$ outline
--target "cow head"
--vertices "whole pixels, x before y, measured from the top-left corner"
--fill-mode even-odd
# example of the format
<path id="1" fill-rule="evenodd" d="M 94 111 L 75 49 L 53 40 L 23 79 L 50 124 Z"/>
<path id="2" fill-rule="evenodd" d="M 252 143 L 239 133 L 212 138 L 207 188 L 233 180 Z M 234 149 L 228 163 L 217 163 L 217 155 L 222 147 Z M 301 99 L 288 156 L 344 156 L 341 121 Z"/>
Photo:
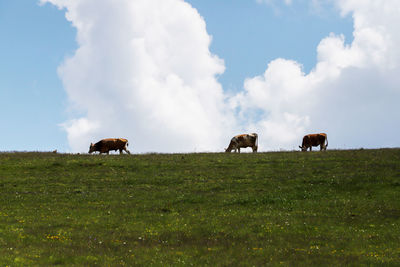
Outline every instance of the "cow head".
<path id="1" fill-rule="evenodd" d="M 95 151 L 95 146 L 92 142 L 90 145 L 89 152 L 88 151 L 89 154 Z"/>
<path id="2" fill-rule="evenodd" d="M 230 153 L 232 151 L 228 148 L 226 148 L 225 151 L 225 153 Z"/>
<path id="3" fill-rule="evenodd" d="M 307 147 L 305 146 L 299 146 L 300 150 L 301 148 L 301 151 L 305 152 L 303 151 L 307 151 Z"/>

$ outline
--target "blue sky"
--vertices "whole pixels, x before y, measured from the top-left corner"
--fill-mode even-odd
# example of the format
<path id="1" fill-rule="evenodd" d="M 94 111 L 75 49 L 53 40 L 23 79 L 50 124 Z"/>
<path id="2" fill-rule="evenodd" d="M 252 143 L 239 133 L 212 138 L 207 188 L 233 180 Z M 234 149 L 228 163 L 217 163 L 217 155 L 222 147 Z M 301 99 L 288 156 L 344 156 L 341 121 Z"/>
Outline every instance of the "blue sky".
<path id="1" fill-rule="evenodd" d="M 86 115 L 85 122 L 94 121 L 99 118 L 89 117 L 95 112 L 90 104 L 82 105 L 74 93 L 85 88 L 72 89 L 71 71 L 67 66 L 60 75 L 58 69 L 70 58 L 74 58 L 75 52 L 81 44 L 76 41 L 78 31 L 65 17 L 66 10 L 73 12 L 74 7 L 70 6 L 61 10 L 56 7 L 60 3 L 39 5 L 37 0 L 20 1 L 10 0 L 1 0 L 0 5 L 0 60 L 0 119 L 2 123 L 1 132 L 0 151 L 47 151 L 57 149 L 61 151 L 86 152 L 82 145 L 73 146 L 74 138 L 79 138 L 79 134 L 71 134 L 73 127 L 66 127 L 65 123 Z M 265 3 L 249 0 L 218 1 L 206 0 L 187 0 L 197 11 L 206 23 L 206 33 L 212 37 L 210 52 L 224 61 L 225 72 L 220 74 L 218 70 L 206 75 L 218 77 L 217 81 L 227 96 L 238 94 L 231 99 L 231 103 L 239 103 L 242 113 L 250 112 L 241 101 L 245 98 L 250 99 L 251 92 L 256 92 L 250 86 L 244 90 L 245 80 L 260 80 L 268 68 L 272 72 L 269 64 L 279 58 L 291 60 L 301 65 L 305 76 L 315 69 L 318 59 L 319 44 L 326 38 L 329 44 L 344 38 L 343 51 L 353 43 L 353 16 L 357 11 L 357 6 L 349 7 L 333 4 L 323 4 L 317 8 L 314 4 L 319 1 L 293 0 L 289 6 L 278 0 Z M 288 124 L 306 122 L 313 127 L 297 127 L 298 132 L 322 128 L 313 126 L 313 112 L 300 109 L 292 112 L 289 108 L 276 115 L 278 119 L 281 115 L 288 119 Z M 263 125 L 276 125 L 275 121 L 268 120 L 268 116 L 276 111 L 261 109 L 257 113 L 256 118 L 265 117 L 267 124 L 249 119 L 249 124 L 232 126 L 228 133 L 221 133 L 224 137 L 233 135 L 235 130 L 257 129 Z M 294 148 L 293 136 L 289 141 L 285 140 L 275 146 L 265 142 L 267 149 Z M 90 136 L 86 135 L 85 144 L 92 140 L 114 133 L 106 130 L 99 130 Z M 135 138 L 146 135 L 145 129 L 129 128 L 129 132 L 136 130 L 142 134 L 126 134 Z M 360 143 L 340 140 L 341 144 L 348 147 L 364 146 Z M 157 150 L 157 147 L 142 146 L 139 150 L 143 152 Z M 140 125 L 135 114 L 127 118 L 133 124 Z M 195 145 L 191 144 L 184 151 L 197 151 Z M 366 143 L 371 147 L 385 145 L 380 143 Z M 159 151 L 175 152 L 169 146 Z M 94 76 L 98 83 L 102 83 L 102 77 Z M 399 143 L 391 142 L 387 145 L 399 145 Z M 153 140 L 159 138 L 152 133 Z M 155 124 L 153 128 L 163 127 Z M 121 131 L 115 133 L 124 133 L 121 125 Z M 116 113 L 117 107 L 110 114 Z M 82 99 L 88 96 L 82 94 Z M 326 85 L 331 87 L 333 82 Z M 119 128 L 119 124 L 112 127 Z M 97 12 L 94 6 L 93 13 Z M 117 27 L 116 23 L 111 27 Z"/>
<path id="2" fill-rule="evenodd" d="M 73 53 L 76 47 L 75 40 L 75 31 L 66 20 L 63 12 L 51 5 L 39 6 L 37 1 L 0 1 L 0 35 L 2 36 L 0 44 L 0 97 L 1 105 L 0 119 L 2 125 L 0 150 L 48 150 L 60 147 L 65 150 L 67 146 L 66 136 L 64 132 L 58 125 L 66 119 L 66 95 L 63 89 L 62 84 L 57 74 L 57 68 L 66 56 Z"/>
<path id="3" fill-rule="evenodd" d="M 206 19 L 208 33 L 213 36 L 213 42 L 210 50 L 225 60 L 226 70 L 220 79 L 225 89 L 230 90 L 242 89 L 244 79 L 263 72 L 269 62 L 280 57 L 295 60 L 303 65 L 305 72 L 309 72 L 316 64 L 316 48 L 321 40 L 332 32 L 345 35 L 347 42 L 351 42 L 353 26 L 350 16 L 342 17 L 334 6 L 326 5 L 323 10 L 313 8 L 310 2 L 306 1 L 295 2 L 292 6 L 288 7 L 281 2 L 274 6 L 264 4 L 260 5 L 255 1 L 243 1 L 239 0 L 227 1 L 215 1 L 191 0 L 190 3 L 199 10 L 200 14 Z"/>

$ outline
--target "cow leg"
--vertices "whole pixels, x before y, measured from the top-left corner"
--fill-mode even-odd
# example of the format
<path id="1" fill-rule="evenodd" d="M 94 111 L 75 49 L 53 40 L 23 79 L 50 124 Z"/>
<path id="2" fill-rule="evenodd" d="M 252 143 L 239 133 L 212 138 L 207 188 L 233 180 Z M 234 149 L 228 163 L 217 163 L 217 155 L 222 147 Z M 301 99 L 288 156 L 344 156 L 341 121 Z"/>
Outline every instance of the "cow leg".
<path id="1" fill-rule="evenodd" d="M 130 152 L 127 148 L 127 144 L 123 149 L 127 154 L 130 154 Z"/>
<path id="2" fill-rule="evenodd" d="M 327 146 L 324 141 L 323 148 L 322 148 L 325 152 L 327 148 Z"/>
<path id="3" fill-rule="evenodd" d="M 310 153 L 312 150 L 312 146 L 310 146 Z"/>
<path id="4" fill-rule="evenodd" d="M 253 148 L 252 146 L 253 152 L 254 153 L 258 152 L 257 151 L 257 148 L 259 147 L 255 146 Z"/>
<path id="5" fill-rule="evenodd" d="M 120 155 L 122 154 L 122 149 L 119 149 Z"/>
<path id="6" fill-rule="evenodd" d="M 240 153 L 240 146 L 238 149 L 238 153 Z"/>

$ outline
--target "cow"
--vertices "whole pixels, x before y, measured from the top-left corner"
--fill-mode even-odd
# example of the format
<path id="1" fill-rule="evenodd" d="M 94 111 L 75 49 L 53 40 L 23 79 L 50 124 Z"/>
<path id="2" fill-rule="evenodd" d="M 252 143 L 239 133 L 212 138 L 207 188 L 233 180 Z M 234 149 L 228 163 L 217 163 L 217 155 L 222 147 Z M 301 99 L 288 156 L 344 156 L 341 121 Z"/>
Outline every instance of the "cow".
<path id="1" fill-rule="evenodd" d="M 238 151 L 240 154 L 240 148 L 244 148 L 251 147 L 253 151 L 253 153 L 257 152 L 258 146 L 258 136 L 255 132 L 250 134 L 243 134 L 234 136 L 231 140 L 229 146 L 225 150 L 226 153 L 230 153 L 233 149 L 236 153 Z"/>
<path id="2" fill-rule="evenodd" d="M 307 150 L 309 147 L 311 152 L 312 150 L 312 146 L 320 146 L 320 151 L 325 150 L 327 149 L 328 143 L 327 134 L 323 133 L 318 133 L 320 134 L 309 134 L 304 136 L 302 141 L 302 145 L 298 147 L 303 151 L 307 151 Z M 326 145 L 325 143 L 326 141 Z"/>
<path id="3" fill-rule="evenodd" d="M 110 149 L 111 150 L 117 151 L 118 149 L 121 155 L 123 150 L 130 154 L 130 152 L 127 148 L 128 144 L 128 140 L 123 138 L 106 138 L 108 139 L 103 139 L 98 142 L 94 144 L 92 143 L 90 144 L 90 148 L 88 153 L 90 154 L 97 151 L 101 153 L 105 153 L 109 154 Z"/>

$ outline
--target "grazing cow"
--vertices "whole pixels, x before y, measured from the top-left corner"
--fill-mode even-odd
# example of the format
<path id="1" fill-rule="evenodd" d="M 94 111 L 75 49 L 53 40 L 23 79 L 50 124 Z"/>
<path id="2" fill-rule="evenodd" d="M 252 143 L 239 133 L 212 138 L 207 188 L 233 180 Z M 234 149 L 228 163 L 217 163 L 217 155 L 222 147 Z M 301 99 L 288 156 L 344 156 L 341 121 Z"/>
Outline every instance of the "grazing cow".
<path id="1" fill-rule="evenodd" d="M 302 151 L 307 151 L 307 150 L 309 147 L 311 152 L 312 150 L 312 146 L 320 146 L 320 150 L 326 150 L 328 143 L 327 135 L 324 133 L 320 133 L 318 134 L 309 134 L 304 136 L 302 141 L 302 145 L 298 147 L 300 147 Z M 326 146 L 325 144 L 326 141 Z"/>
<path id="2" fill-rule="evenodd" d="M 235 136 L 231 139 L 229 146 L 225 150 L 226 153 L 230 153 L 233 149 L 236 153 L 238 151 L 240 154 L 240 148 L 244 148 L 251 147 L 254 153 L 257 152 L 258 146 L 258 136 L 255 132 L 250 134 L 243 134 Z"/>
<path id="3" fill-rule="evenodd" d="M 94 144 L 92 143 L 90 144 L 90 148 L 88 153 L 99 151 L 101 155 L 101 153 L 105 153 L 109 154 L 110 149 L 111 150 L 117 151 L 118 149 L 121 155 L 123 150 L 130 154 L 129 150 L 127 150 L 128 142 L 128 140 L 123 138 L 109 138 L 107 139 L 103 139 L 98 142 Z"/>

